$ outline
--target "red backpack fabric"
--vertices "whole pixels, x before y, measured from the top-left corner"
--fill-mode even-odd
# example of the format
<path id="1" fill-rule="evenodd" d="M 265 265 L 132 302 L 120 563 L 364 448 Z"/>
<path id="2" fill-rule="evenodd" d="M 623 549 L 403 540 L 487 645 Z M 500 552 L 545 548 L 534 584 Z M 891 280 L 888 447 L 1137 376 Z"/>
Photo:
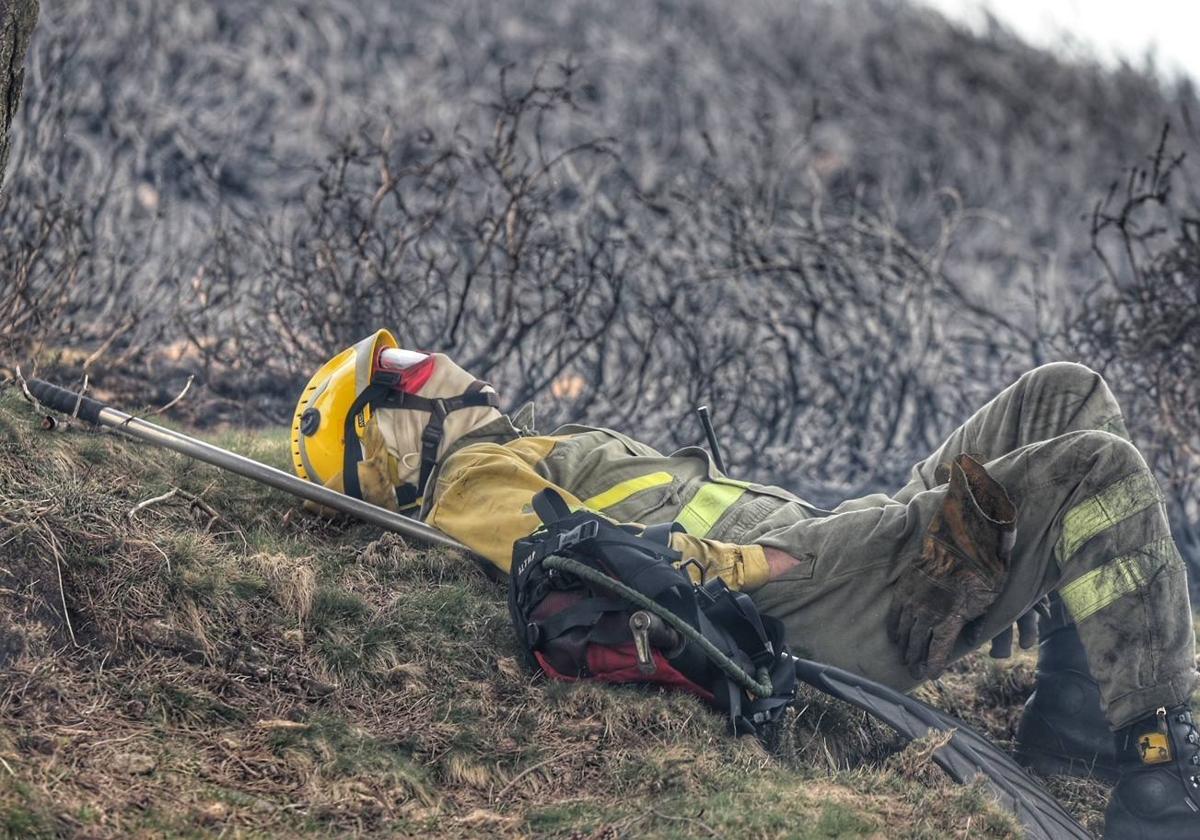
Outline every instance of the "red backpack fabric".
<path id="1" fill-rule="evenodd" d="M 728 714 L 732 731 L 746 734 L 779 717 L 795 695 L 795 668 L 783 642 L 783 627 L 778 621 L 760 615 L 748 596 L 731 590 L 718 578 L 697 585 L 677 566 L 682 556 L 667 545 L 672 527 L 658 526 L 636 534 L 589 511 L 571 512 L 558 494 L 546 489 L 533 500 L 544 527 L 515 544 L 509 590 L 510 614 L 527 662 L 553 679 L 649 684 L 687 691 Z"/>

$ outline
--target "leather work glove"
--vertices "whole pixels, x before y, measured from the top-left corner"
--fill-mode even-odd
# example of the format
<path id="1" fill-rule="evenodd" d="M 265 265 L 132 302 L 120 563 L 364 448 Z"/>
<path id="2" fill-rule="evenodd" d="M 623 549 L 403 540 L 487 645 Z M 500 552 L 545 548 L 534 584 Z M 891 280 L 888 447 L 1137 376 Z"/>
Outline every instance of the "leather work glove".
<path id="1" fill-rule="evenodd" d="M 889 638 L 900 647 L 903 660 L 916 680 L 936 677 L 947 666 L 956 641 L 972 621 L 981 617 L 999 595 L 1007 579 L 1009 559 L 1015 537 L 1015 507 L 1007 493 L 975 459 L 963 453 L 951 464 L 947 494 L 924 534 L 921 553 L 896 582 L 887 619 Z"/>

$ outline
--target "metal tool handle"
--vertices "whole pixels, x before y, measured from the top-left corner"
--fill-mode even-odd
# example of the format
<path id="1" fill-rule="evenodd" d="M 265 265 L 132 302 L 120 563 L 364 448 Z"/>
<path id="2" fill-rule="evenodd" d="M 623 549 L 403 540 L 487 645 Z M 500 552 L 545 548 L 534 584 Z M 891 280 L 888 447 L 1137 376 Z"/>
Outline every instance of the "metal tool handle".
<path id="1" fill-rule="evenodd" d="M 114 429 L 127 436 L 172 450 L 378 526 L 425 543 L 464 551 L 479 560 L 485 569 L 493 568 L 490 563 L 474 554 L 462 544 L 425 523 L 347 495 L 206 442 L 140 419 L 96 400 L 78 395 L 57 385 L 36 378 L 27 381 L 28 391 L 43 405 L 60 413 L 77 416 L 88 422 Z"/>

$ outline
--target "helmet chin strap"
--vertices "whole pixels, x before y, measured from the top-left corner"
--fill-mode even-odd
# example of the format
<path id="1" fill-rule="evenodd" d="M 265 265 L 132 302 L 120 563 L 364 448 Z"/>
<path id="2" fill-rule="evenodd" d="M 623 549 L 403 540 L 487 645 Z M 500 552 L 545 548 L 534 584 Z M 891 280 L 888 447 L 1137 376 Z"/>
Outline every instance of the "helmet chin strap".
<path id="1" fill-rule="evenodd" d="M 371 384 L 361 392 L 347 413 L 344 432 L 345 438 L 343 469 L 343 486 L 346 494 L 362 500 L 362 494 L 357 467 L 362 458 L 361 446 L 353 445 L 358 439 L 355 426 L 366 407 L 374 411 L 384 408 L 421 411 L 431 415 L 421 434 L 421 461 L 418 480 L 415 484 L 410 482 L 396 488 L 397 503 L 402 511 L 415 507 L 437 462 L 437 454 L 444 436 L 445 418 L 454 411 L 478 407 L 499 407 L 496 393 L 482 391 L 488 384 L 476 379 L 462 394 L 447 398 L 427 398 L 396 390 L 399 374 L 381 370 L 373 378 Z"/>

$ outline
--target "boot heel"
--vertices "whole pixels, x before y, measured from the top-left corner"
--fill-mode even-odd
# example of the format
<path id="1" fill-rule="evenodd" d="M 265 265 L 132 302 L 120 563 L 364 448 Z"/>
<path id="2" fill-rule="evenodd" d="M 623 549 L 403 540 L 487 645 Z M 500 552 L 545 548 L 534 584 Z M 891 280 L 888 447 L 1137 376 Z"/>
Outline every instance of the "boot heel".
<path id="1" fill-rule="evenodd" d="M 1064 756 L 1026 747 L 1018 747 L 1014 755 L 1015 760 L 1022 766 L 1035 772 L 1042 776 L 1063 775 L 1079 778 L 1090 778 L 1114 785 L 1120 776 L 1116 767 L 1106 766 L 1097 762 L 1088 762 L 1081 758 Z"/>
<path id="2" fill-rule="evenodd" d="M 1051 596 L 1051 615 L 1039 617 L 1039 650 L 1035 691 L 1028 700 L 1017 727 L 1015 751 L 1018 762 L 1044 775 L 1063 775 L 1098 779 L 1115 784 L 1119 774 L 1116 747 L 1102 709 L 1100 688 L 1090 672 L 1082 642 L 1060 598 Z"/>

